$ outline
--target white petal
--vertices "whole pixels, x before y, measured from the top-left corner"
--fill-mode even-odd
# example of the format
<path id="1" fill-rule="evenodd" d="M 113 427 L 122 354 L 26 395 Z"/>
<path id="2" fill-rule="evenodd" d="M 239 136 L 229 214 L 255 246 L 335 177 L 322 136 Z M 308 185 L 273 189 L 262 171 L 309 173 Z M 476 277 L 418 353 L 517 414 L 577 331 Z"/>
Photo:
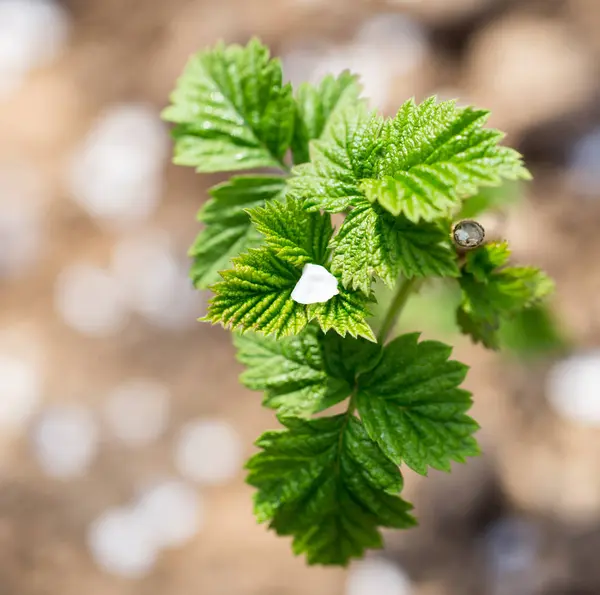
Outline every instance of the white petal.
<path id="1" fill-rule="evenodd" d="M 337 279 L 322 266 L 313 264 L 305 264 L 302 275 L 295 287 L 291 295 L 292 299 L 298 303 L 305 304 L 322 303 L 327 301 L 339 293 L 337 285 Z"/>

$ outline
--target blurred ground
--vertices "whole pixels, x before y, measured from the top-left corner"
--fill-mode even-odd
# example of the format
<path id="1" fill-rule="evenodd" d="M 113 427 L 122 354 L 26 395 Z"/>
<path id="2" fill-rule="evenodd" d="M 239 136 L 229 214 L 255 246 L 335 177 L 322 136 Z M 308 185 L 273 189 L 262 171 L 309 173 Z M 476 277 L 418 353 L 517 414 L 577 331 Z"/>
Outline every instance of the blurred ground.
<path id="1" fill-rule="evenodd" d="M 254 0 L 64 0 L 0 0 L 0 591 L 1 595 L 89 594 L 318 595 L 571 594 L 600 593 L 600 570 L 596 562 L 600 533 L 600 359 L 596 351 L 600 342 L 600 111 L 599 95 L 600 13 L 597 0 Z M 258 34 L 282 58 L 290 81 L 311 80 L 345 67 L 362 73 L 367 94 L 388 114 L 410 95 L 421 99 L 433 92 L 493 110 L 491 124 L 509 132 L 507 141 L 523 152 L 535 178 L 521 203 L 510 211 L 502 231 L 513 247 L 515 260 L 542 266 L 558 281 L 553 308 L 574 345 L 590 362 L 572 384 L 552 384 L 554 359 L 528 360 L 488 354 L 457 338 L 456 356 L 472 366 L 467 386 L 474 391 L 484 457 L 425 480 L 407 476 L 407 497 L 415 499 L 420 528 L 389 535 L 387 551 L 376 556 L 399 564 L 397 576 L 385 565 L 368 572 L 308 568 L 290 553 L 289 543 L 255 524 L 241 466 L 259 432 L 274 425 L 274 415 L 260 408 L 260 397 L 241 388 L 228 333 L 195 322 L 207 297 L 191 292 L 186 281 L 186 250 L 198 229 L 194 216 L 216 178 L 168 165 L 169 141 L 158 116 L 189 54 L 220 39 L 243 43 Z M 143 538 L 150 524 L 164 547 L 148 549 Z M 140 516 L 119 517 L 133 502 Z M 585 394 L 576 415 L 568 404 Z"/>

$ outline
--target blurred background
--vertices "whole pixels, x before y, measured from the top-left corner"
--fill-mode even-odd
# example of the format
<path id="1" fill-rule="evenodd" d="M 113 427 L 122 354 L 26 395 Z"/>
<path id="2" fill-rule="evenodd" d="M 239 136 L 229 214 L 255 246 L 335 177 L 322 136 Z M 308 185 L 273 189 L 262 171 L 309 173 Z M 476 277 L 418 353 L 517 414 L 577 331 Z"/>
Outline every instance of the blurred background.
<path id="1" fill-rule="evenodd" d="M 0 0 L 0 595 L 40 595 L 592 595 L 600 593 L 600 194 L 600 5 L 593 0 Z M 420 100 L 432 93 L 493 110 L 491 124 L 508 132 L 507 142 L 523 152 L 536 181 L 500 192 L 503 214 L 481 219 L 510 241 L 515 262 L 540 265 L 558 281 L 550 312 L 540 310 L 504 330 L 506 351 L 491 354 L 456 335 L 448 296 L 434 288 L 411 302 L 404 323 L 456 344 L 455 355 L 472 366 L 467 386 L 474 392 L 484 456 L 425 479 L 406 472 L 406 497 L 414 501 L 420 528 L 386 534 L 386 549 L 345 570 L 310 568 L 291 554 L 290 543 L 255 524 L 241 466 L 259 432 L 276 425 L 273 413 L 260 408 L 260 396 L 241 388 L 229 334 L 199 322 L 207 296 L 190 289 L 186 252 L 199 228 L 194 216 L 218 178 L 169 165 L 170 140 L 159 113 L 190 54 L 218 40 L 245 43 L 251 35 L 259 35 L 283 60 L 286 77 L 295 83 L 347 68 L 360 73 L 373 105 L 389 115 L 410 95 Z"/>

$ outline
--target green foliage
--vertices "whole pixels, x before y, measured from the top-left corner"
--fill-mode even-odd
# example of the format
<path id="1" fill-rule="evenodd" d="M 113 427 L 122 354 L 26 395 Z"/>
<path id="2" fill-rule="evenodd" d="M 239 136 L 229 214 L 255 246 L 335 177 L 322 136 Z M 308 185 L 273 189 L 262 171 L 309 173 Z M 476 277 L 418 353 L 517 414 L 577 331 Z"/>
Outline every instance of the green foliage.
<path id="1" fill-rule="evenodd" d="M 553 283 L 546 274 L 534 267 L 511 267 L 505 266 L 510 255 L 507 242 L 487 244 L 468 254 L 459 282 L 462 290 L 462 301 L 457 313 L 457 321 L 462 331 L 474 340 L 491 349 L 499 349 L 498 333 L 502 320 L 509 319 L 524 309 L 533 306 L 548 296 L 553 291 Z"/>
<path id="2" fill-rule="evenodd" d="M 379 207 L 362 199 L 350 212 L 333 241 L 332 271 L 340 274 L 343 286 L 357 288 L 367 293 L 376 274 L 391 288 L 400 273 L 404 278 L 436 276 L 445 276 L 456 277 L 459 273 L 456 254 L 451 245 L 449 231 L 445 231 L 442 226 L 436 223 L 424 223 L 416 225 L 403 216 L 394 217 Z"/>
<path id="3" fill-rule="evenodd" d="M 457 319 L 462 331 L 489 347 L 497 347 L 510 321 L 532 326 L 531 316 L 553 285 L 538 268 L 507 266 L 509 251 L 505 243 L 489 244 L 460 256 L 452 243 L 451 226 L 457 216 L 471 217 L 507 202 L 506 186 L 497 194 L 489 190 L 509 180 L 529 179 L 518 152 L 499 145 L 503 134 L 484 127 L 488 112 L 430 98 L 420 104 L 408 100 L 392 119 L 369 112 L 356 75 L 326 76 L 318 85 L 301 84 L 295 95 L 282 81 L 281 65 L 257 39 L 245 46 L 221 44 L 191 58 L 162 116 L 174 124 L 175 162 L 205 172 L 268 169 L 235 177 L 213 188 L 198 217 L 205 227 L 190 250 L 194 285 L 213 290 L 205 320 L 234 330 L 239 361 L 246 366 L 240 381 L 251 390 L 264 392 L 264 405 L 275 410 L 285 430 L 265 432 L 256 443 L 260 450 L 247 462 L 248 482 L 255 487 L 255 515 L 279 534 L 293 537 L 293 552 L 304 555 L 310 564 L 345 565 L 369 548 L 382 547 L 381 528 L 407 528 L 415 525 L 410 505 L 399 496 L 403 486 L 401 465 L 426 475 L 430 468 L 450 471 L 451 465 L 479 453 L 474 434 L 479 426 L 468 416 L 472 395 L 461 387 L 468 367 L 450 359 L 451 347 L 436 341 L 419 341 L 419 333 L 405 334 L 384 344 L 411 292 L 432 278 L 461 293 Z M 395 290 L 387 299 L 377 342 L 369 321 L 371 306 L 384 285 Z M 345 214 L 339 230 L 333 229 L 331 213 Z M 536 319 L 543 342 L 549 335 L 542 319 Z M 319 414 L 335 406 L 341 413 L 324 417 Z M 447 299 L 444 307 L 454 310 L 454 299 Z"/>
<path id="4" fill-rule="evenodd" d="M 258 228 L 265 235 L 266 245 L 257 249 L 252 249 L 234 259 L 232 269 L 221 272 L 223 280 L 213 285 L 214 296 L 210 301 L 206 320 L 221 324 L 234 330 L 250 330 L 279 338 L 299 333 L 311 320 L 315 320 L 324 332 L 332 328 L 341 335 L 362 336 L 371 340 L 376 340 L 367 321 L 369 296 L 340 287 L 338 294 L 326 302 L 304 305 L 292 300 L 292 292 L 302 276 L 302 265 L 306 263 L 324 263 L 327 253 L 326 247 L 333 230 L 329 214 L 308 212 L 301 208 L 297 201 L 289 200 L 284 203 L 271 203 L 265 207 L 252 210 L 252 217 Z"/>
<path id="5" fill-rule="evenodd" d="M 456 361 L 447 361 L 452 348 L 436 341 L 418 341 L 419 333 L 413 333 L 400 336 L 385 347 L 381 361 L 373 371 L 359 379 L 357 403 L 358 410 L 369 435 L 390 459 L 399 465 L 403 462 L 420 474 L 426 474 L 428 467 L 450 471 L 450 461 L 464 462 L 466 457 L 478 454 L 478 448 L 472 435 L 479 426 L 465 414 L 472 402 L 470 393 L 458 388 L 466 376 L 467 366 Z"/>
<path id="6" fill-rule="evenodd" d="M 249 217 L 245 210 L 260 205 L 282 194 L 285 187 L 285 179 L 277 176 L 237 176 L 224 183 L 210 189 L 211 198 L 198 213 L 198 220 L 207 225 L 197 237 L 189 252 L 193 260 L 190 275 L 195 286 L 199 288 L 206 288 L 219 279 L 218 272 L 229 267 L 232 258 L 252 247 L 257 247 L 261 242 L 261 236 L 253 228 Z"/>
<path id="7" fill-rule="evenodd" d="M 171 105 L 163 111 L 162 118 L 177 125 L 172 129 L 175 140 L 174 163 L 194 167 L 199 172 L 227 171 L 263 167 L 282 167 L 285 153 L 290 146 L 294 129 L 295 109 L 291 86 L 282 84 L 281 61 L 269 59 L 269 50 L 254 38 L 246 47 L 220 43 L 214 48 L 192 57 L 171 96 Z"/>
<path id="8" fill-rule="evenodd" d="M 292 144 L 293 155 L 295 165 L 309 161 L 308 141 L 320 138 L 328 121 L 334 112 L 348 106 L 353 106 L 358 102 L 361 89 L 357 76 L 345 71 L 336 78 L 331 75 L 326 76 L 317 87 L 305 82 L 299 86 L 296 98 L 296 122 Z"/>
<path id="9" fill-rule="evenodd" d="M 345 374 L 332 372 L 328 364 L 330 347 L 326 351 L 324 337 L 315 326 L 309 326 L 299 335 L 280 340 L 276 340 L 249 333 L 235 336 L 235 344 L 238 350 L 237 359 L 248 367 L 240 378 L 241 382 L 250 389 L 265 392 L 263 404 L 274 409 L 285 415 L 309 415 L 324 410 L 348 397 L 352 390 L 352 379 L 348 380 Z M 342 345 L 349 344 L 338 339 L 336 343 Z"/>
<path id="10" fill-rule="evenodd" d="M 360 339 L 343 339 L 336 333 L 324 333 L 312 324 L 298 335 L 279 340 L 250 333 L 235 336 L 235 344 L 238 350 L 237 357 L 247 368 L 240 378 L 241 382 L 252 390 L 265 392 L 263 404 L 277 410 L 279 414 L 301 416 L 309 415 L 323 411 L 345 399 L 353 392 L 357 376 L 374 368 L 381 358 L 381 347 L 375 343 Z"/>
<path id="11" fill-rule="evenodd" d="M 333 233 L 330 217 L 319 213 L 309 213 L 304 210 L 300 202 L 288 199 L 285 203 L 275 202 L 253 209 L 250 213 L 253 222 L 257 230 L 265 236 L 265 243 L 274 254 L 281 259 L 294 265 L 300 267 L 307 263 L 325 265 L 328 257 L 328 246 Z"/>
<path id="12" fill-rule="evenodd" d="M 298 418 L 279 418 L 288 430 L 266 432 L 255 443 L 263 450 L 248 461 L 248 482 L 258 489 L 255 498 L 255 514 L 260 522 L 269 521 L 271 528 L 281 535 L 293 536 L 293 549 L 296 554 L 305 553 L 309 564 L 346 565 L 353 558 L 361 557 L 367 548 L 382 547 L 382 539 L 377 527 L 407 528 L 416 524 L 409 512 L 412 507 L 397 495 L 402 490 L 403 480 L 399 470 L 368 437 L 361 422 L 350 413 L 337 416 L 310 420 Z"/>
<path id="13" fill-rule="evenodd" d="M 461 197 L 475 194 L 480 186 L 499 186 L 504 179 L 528 178 L 529 174 L 522 165 L 520 156 L 512 149 L 497 146 L 504 134 L 492 129 L 482 129 L 488 117 L 487 111 L 470 108 L 457 108 L 454 101 L 437 103 L 434 97 L 418 105 L 411 99 L 403 105 L 394 119 L 388 122 L 383 132 L 386 151 L 378 165 L 377 179 L 363 181 L 363 189 L 370 201 L 377 201 L 393 214 L 404 213 L 413 223 L 422 219 L 429 221 L 448 215 L 459 206 Z"/>

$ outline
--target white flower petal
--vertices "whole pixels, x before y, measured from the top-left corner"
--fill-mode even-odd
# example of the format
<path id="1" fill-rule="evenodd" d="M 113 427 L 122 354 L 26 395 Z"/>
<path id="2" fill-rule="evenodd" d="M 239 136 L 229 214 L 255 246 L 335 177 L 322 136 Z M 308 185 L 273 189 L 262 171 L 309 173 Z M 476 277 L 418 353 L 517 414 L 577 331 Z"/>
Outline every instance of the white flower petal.
<path id="1" fill-rule="evenodd" d="M 310 264 L 305 264 L 302 275 L 295 287 L 291 295 L 292 299 L 298 303 L 305 304 L 322 303 L 327 301 L 339 293 L 337 283 L 337 279 L 328 271 L 320 265 Z"/>

